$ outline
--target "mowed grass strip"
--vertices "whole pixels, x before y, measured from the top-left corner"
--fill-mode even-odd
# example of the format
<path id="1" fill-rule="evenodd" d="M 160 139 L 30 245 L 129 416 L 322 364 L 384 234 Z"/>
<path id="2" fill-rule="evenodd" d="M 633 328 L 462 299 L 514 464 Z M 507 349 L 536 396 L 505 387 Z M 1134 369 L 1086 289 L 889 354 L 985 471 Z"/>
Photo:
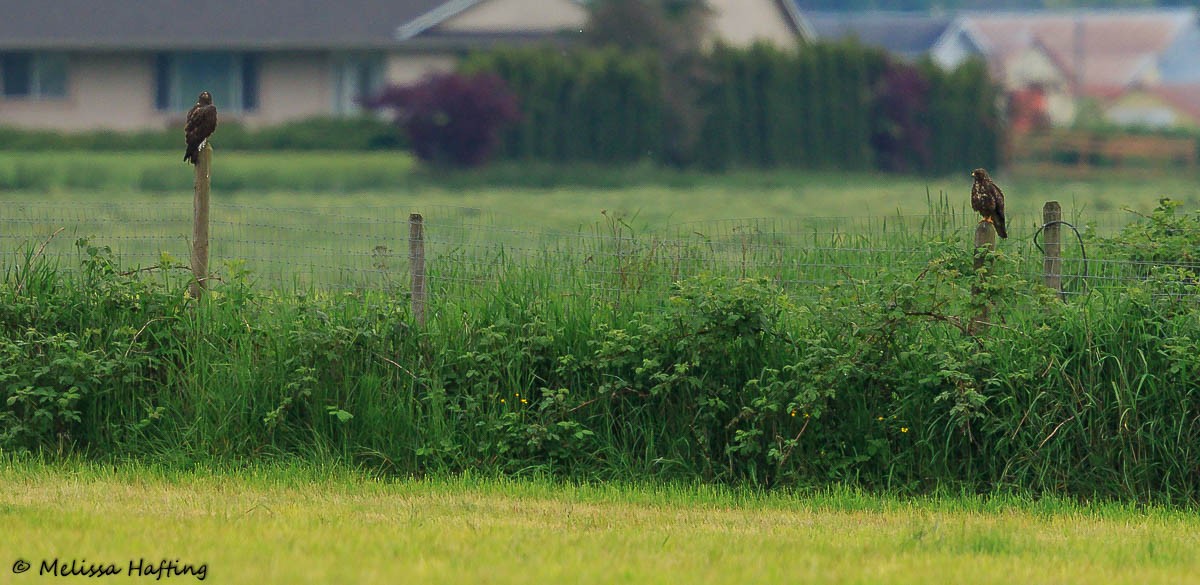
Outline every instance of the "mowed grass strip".
<path id="1" fill-rule="evenodd" d="M 1184 583 L 1200 574 L 1200 517 L 1186 511 L 1009 498 L 944 497 L 902 500 L 845 490 L 798 494 L 758 494 L 721 488 L 649 485 L 565 485 L 542 481 L 481 479 L 380 480 L 338 470 L 278 468 L 225 471 L 158 472 L 125 466 L 7 464 L 0 472 L 0 548 L 5 554 L 1 582 L 36 583 L 41 560 L 113 563 L 124 572 L 131 558 L 207 565 L 207 578 L 216 583 L 752 583 Z M 18 558 L 33 563 L 31 572 L 13 576 L 11 566 Z"/>
<path id="2" fill-rule="evenodd" d="M 970 169 L 940 177 L 786 169 L 743 169 L 720 173 L 670 169 L 646 165 L 612 166 L 505 161 L 474 170 L 438 170 L 424 167 L 405 152 L 242 152 L 224 149 L 217 142 L 212 177 L 214 203 L 292 208 L 388 206 L 413 207 L 450 205 L 477 208 L 527 219 L 534 224 L 570 229 L 600 221 L 600 210 L 636 219 L 634 224 L 653 227 L 669 223 L 751 217 L 789 217 L 878 216 L 928 213 L 930 200 L 945 196 L 958 207 L 969 209 Z M 193 180 L 190 166 L 179 161 L 180 151 L 112 152 L 61 151 L 41 152 L 0 151 L 0 202 L 34 202 L 72 204 L 107 203 L 151 206 L 177 200 L 189 204 Z M 1085 178 L 1027 176 L 1008 168 L 993 172 L 1006 194 L 1008 212 L 1039 214 L 1045 200 L 1060 200 L 1066 213 L 1110 214 L 1127 207 L 1148 213 L 1162 196 L 1180 200 L 1190 208 L 1200 205 L 1200 184 L 1192 173 L 1133 175 L 1102 171 Z"/>

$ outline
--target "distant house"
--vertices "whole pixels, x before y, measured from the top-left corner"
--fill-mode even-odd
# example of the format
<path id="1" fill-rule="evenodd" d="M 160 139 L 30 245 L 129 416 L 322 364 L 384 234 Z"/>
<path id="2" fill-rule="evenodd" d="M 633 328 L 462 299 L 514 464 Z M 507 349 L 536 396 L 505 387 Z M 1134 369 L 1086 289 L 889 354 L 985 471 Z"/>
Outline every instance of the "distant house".
<path id="1" fill-rule="evenodd" d="M 587 22 L 585 3 L 578 0 L 344 0 L 337 2 L 242 0 L 55 0 L 43 3 L 26 0 L 0 0 L 0 125 L 68 130 L 157 128 L 177 124 L 202 88 L 212 92 L 223 119 L 236 119 L 249 125 L 271 124 L 304 117 L 354 113 L 360 99 L 387 83 L 411 82 L 431 72 L 452 68 L 458 57 L 470 50 L 502 44 L 573 42 Z M 805 33 L 791 0 L 712 0 L 711 37 L 737 46 L 757 41 L 792 44 Z"/>
<path id="2" fill-rule="evenodd" d="M 814 39 L 821 41 L 833 41 L 854 40 L 866 46 L 882 49 L 903 60 L 914 61 L 928 54 L 953 22 L 952 17 L 948 16 L 906 12 L 804 12 L 803 17 L 808 24 Z"/>
<path id="3" fill-rule="evenodd" d="M 965 14 L 958 17 L 930 52 L 936 62 L 950 68 L 973 56 L 985 59 L 995 77 L 1011 92 L 1036 86 L 1045 92 L 1049 118 L 1055 126 L 1074 122 L 1080 97 L 1095 102 L 1111 121 L 1127 124 L 1162 125 L 1181 118 L 1173 97 L 1187 93 L 1160 91 L 1159 87 L 1200 82 L 1200 72 L 1195 59 L 1200 49 L 1196 12 L 1190 9 L 1140 10 Z M 1131 93 L 1142 93 L 1144 98 L 1132 99 Z"/>
<path id="4" fill-rule="evenodd" d="M 1111 121 L 1118 124 L 1154 127 L 1177 127 L 1196 128 L 1200 127 L 1200 84 L 1172 84 L 1144 87 L 1134 87 L 1105 103 L 1105 115 Z"/>

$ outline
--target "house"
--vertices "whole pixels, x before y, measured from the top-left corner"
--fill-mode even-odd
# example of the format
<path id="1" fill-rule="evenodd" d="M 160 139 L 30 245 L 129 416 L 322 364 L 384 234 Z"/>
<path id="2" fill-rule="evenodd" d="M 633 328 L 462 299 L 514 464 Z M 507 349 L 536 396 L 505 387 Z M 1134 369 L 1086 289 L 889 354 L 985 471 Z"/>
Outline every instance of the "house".
<path id="1" fill-rule="evenodd" d="M 905 61 L 915 61 L 929 53 L 954 20 L 949 16 L 907 12 L 805 12 L 803 17 L 812 33 L 812 38 L 819 41 L 833 41 L 854 40 L 864 45 L 881 49 Z"/>
<path id="2" fill-rule="evenodd" d="M 573 42 L 586 24 L 588 12 L 582 0 L 342 0 L 336 3 L 293 0 L 140 0 L 56 0 L 44 3 L 19 0 L 0 1 L 0 125 L 66 130 L 159 128 L 177 124 L 203 88 L 212 92 L 224 119 L 235 119 L 252 126 L 316 116 L 357 112 L 359 99 L 388 83 L 408 83 L 432 72 L 452 68 L 458 58 L 468 51 L 503 44 Z M 710 35 L 736 46 L 753 42 L 793 43 L 805 32 L 791 0 L 711 0 Z"/>
<path id="3" fill-rule="evenodd" d="M 1200 70 L 1194 60 L 1200 45 L 1196 13 L 1191 9 L 1165 9 L 1157 10 L 1118 10 L 1108 11 L 967 13 L 957 17 L 930 52 L 933 59 L 944 67 L 953 67 L 971 57 L 985 58 L 994 76 L 1010 93 L 1036 86 L 1045 92 L 1049 118 L 1055 126 L 1073 123 L 1081 99 L 1093 101 L 1110 121 L 1128 124 L 1160 125 L 1167 117 L 1163 112 L 1141 107 L 1150 102 L 1141 99 L 1136 107 L 1125 97 L 1130 91 L 1200 81 Z M 1161 94 L 1155 89 L 1144 96 Z"/>
<path id="4" fill-rule="evenodd" d="M 1167 127 L 1200 128 L 1200 84 L 1171 84 L 1132 88 L 1121 95 L 1108 100 L 1105 104 L 1105 115 L 1111 121 L 1117 124 L 1150 127 Z"/>

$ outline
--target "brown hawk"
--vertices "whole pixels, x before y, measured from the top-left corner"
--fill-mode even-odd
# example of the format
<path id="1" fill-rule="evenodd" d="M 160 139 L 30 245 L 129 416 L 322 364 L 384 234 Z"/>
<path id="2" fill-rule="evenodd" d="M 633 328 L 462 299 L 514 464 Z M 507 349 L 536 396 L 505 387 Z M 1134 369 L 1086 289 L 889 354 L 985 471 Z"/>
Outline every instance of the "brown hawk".
<path id="1" fill-rule="evenodd" d="M 187 146 L 183 160 L 195 165 L 201 147 L 205 140 L 214 132 L 217 125 L 217 111 L 212 101 L 212 96 L 208 91 L 200 92 L 197 103 L 190 110 L 187 115 L 185 127 L 185 136 Z"/>
<path id="2" fill-rule="evenodd" d="M 993 223 L 999 238 L 1007 238 L 1004 213 L 1005 203 L 1003 192 L 992 180 L 985 169 L 980 168 L 973 171 L 974 182 L 971 192 L 971 204 L 973 209 L 981 214 L 985 222 Z"/>

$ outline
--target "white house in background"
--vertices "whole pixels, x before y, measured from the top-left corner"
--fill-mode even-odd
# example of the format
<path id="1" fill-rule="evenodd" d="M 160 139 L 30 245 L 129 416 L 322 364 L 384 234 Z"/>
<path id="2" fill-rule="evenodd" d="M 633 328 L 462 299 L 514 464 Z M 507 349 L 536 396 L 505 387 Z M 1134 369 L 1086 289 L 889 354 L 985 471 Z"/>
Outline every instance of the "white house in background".
<path id="1" fill-rule="evenodd" d="M 924 13 L 887 11 L 852 12 L 818 12 L 803 12 L 803 17 L 812 33 L 807 39 L 835 42 L 853 40 L 865 46 L 881 49 L 909 63 L 926 57 L 954 20 L 950 15 L 932 15 Z"/>
<path id="2" fill-rule="evenodd" d="M 579 0 L 341 0 L 337 2 L 221 0 L 49 0 L 0 0 L 0 125 L 65 130 L 104 128 L 124 130 L 175 126 L 203 88 L 212 92 L 223 119 L 235 119 L 252 126 L 316 116 L 357 112 L 359 99 L 385 84 L 411 82 L 431 72 L 450 69 L 461 55 L 471 50 L 503 44 L 570 43 L 586 26 L 587 10 Z M 711 36 L 737 46 L 760 40 L 790 45 L 803 35 L 803 25 L 791 0 L 712 0 Z"/>
<path id="3" fill-rule="evenodd" d="M 1048 116 L 1054 125 L 1066 125 L 1074 121 L 1079 98 L 1095 102 L 1110 121 L 1124 124 L 1161 125 L 1194 124 L 1198 104 L 1188 103 L 1197 95 L 1192 86 L 1200 81 L 1200 31 L 1194 9 L 1094 11 L 969 13 L 958 16 L 931 51 L 932 58 L 943 67 L 953 67 L 970 57 L 982 57 L 988 64 L 994 77 L 1009 91 L 1019 91 L 1036 86 L 1045 92 Z"/>

